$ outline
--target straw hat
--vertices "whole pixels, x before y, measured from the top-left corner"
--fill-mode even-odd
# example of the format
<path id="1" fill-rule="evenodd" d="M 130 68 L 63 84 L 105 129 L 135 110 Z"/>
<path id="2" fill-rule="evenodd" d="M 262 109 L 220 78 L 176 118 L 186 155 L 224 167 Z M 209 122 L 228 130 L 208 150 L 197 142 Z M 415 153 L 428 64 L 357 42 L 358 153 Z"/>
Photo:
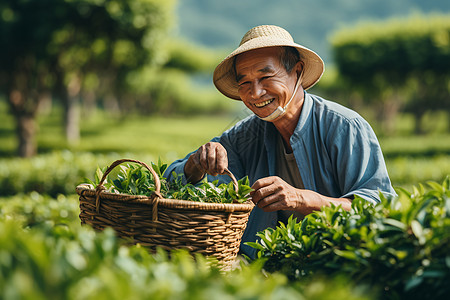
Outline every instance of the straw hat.
<path id="1" fill-rule="evenodd" d="M 322 75 L 324 70 L 324 64 L 322 59 L 313 51 L 305 47 L 295 43 L 291 35 L 284 29 L 280 27 L 272 25 L 262 25 L 250 29 L 243 37 L 238 48 L 225 58 L 216 68 L 213 75 L 213 81 L 217 89 L 226 96 L 233 99 L 240 100 L 238 89 L 238 85 L 235 78 L 235 72 L 233 66 L 234 57 L 244 52 L 260 48 L 278 46 L 288 46 L 296 48 L 300 55 L 300 60 L 304 62 L 303 79 L 303 87 L 305 90 L 311 87 L 318 82 Z"/>

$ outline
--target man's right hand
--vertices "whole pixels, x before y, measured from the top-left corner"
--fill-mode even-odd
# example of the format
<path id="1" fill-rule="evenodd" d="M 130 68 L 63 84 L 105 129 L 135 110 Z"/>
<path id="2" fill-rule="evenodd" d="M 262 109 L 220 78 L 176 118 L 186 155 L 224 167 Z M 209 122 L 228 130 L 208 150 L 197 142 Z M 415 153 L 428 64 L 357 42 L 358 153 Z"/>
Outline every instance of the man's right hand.
<path id="1" fill-rule="evenodd" d="M 226 149 L 219 143 L 215 142 L 208 142 L 200 147 L 196 152 L 191 155 L 185 165 L 184 170 L 185 175 L 188 182 L 195 183 L 199 181 L 207 174 L 214 176 L 216 176 L 220 174 L 224 174 L 225 170 L 228 166 L 228 161 Z"/>

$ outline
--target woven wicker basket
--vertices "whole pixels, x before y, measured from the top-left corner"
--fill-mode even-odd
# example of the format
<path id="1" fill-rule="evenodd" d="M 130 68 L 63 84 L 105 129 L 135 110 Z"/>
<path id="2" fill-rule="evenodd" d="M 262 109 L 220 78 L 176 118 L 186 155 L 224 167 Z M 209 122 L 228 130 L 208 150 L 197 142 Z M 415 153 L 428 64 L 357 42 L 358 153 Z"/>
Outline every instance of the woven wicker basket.
<path id="1" fill-rule="evenodd" d="M 160 194 L 160 179 L 151 166 L 136 160 L 122 159 L 113 162 L 104 174 L 99 184 L 95 189 L 92 185 L 84 184 L 79 185 L 76 190 L 79 195 L 81 224 L 88 224 L 97 230 L 102 230 L 107 227 L 112 227 L 120 237 L 128 239 L 133 243 L 138 243 L 154 251 L 158 247 L 168 250 L 184 248 L 192 252 L 215 257 L 224 271 L 230 269 L 236 258 L 243 233 L 246 227 L 250 212 L 254 206 L 251 200 L 241 204 L 233 203 L 206 203 L 162 198 Z M 155 181 L 156 191 L 152 197 L 121 194 L 106 192 L 103 185 L 107 176 L 115 167 L 124 162 L 132 162 L 141 164 L 151 172 Z M 237 181 L 229 171 L 230 176 L 237 188 Z"/>

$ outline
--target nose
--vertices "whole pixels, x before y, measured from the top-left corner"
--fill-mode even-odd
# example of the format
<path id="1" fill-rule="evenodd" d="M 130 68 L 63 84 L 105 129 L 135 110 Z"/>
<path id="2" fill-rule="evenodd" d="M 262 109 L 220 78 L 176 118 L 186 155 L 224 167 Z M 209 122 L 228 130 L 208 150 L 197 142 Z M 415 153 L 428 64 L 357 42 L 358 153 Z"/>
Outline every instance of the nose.
<path id="1" fill-rule="evenodd" d="M 254 82 L 251 84 L 251 88 L 250 93 L 252 98 L 256 100 L 257 99 L 261 98 L 265 93 L 266 92 L 263 85 L 259 82 Z"/>

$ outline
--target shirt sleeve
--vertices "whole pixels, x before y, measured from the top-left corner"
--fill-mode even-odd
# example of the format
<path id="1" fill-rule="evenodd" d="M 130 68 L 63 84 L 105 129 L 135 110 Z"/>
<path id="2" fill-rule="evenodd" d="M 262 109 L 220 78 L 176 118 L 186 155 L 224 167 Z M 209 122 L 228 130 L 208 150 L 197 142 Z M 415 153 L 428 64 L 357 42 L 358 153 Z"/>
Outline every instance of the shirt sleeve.
<path id="1" fill-rule="evenodd" d="M 184 173 L 184 167 L 189 157 L 194 151 L 190 153 L 185 157 L 185 158 L 177 160 L 171 163 L 166 170 L 163 175 L 166 179 L 170 181 L 174 180 L 173 172 L 174 174 L 175 172 L 178 176 L 182 176 L 182 184 L 186 184 L 187 182 Z"/>
<path id="2" fill-rule="evenodd" d="M 333 144 L 332 151 L 334 158 L 337 180 L 343 199 L 357 195 L 373 203 L 380 202 L 379 192 L 387 196 L 395 194 L 388 175 L 382 151 L 375 134 L 369 124 L 363 118 L 355 118 L 350 120 L 342 120 L 342 126 L 338 126 L 331 142 Z"/>

